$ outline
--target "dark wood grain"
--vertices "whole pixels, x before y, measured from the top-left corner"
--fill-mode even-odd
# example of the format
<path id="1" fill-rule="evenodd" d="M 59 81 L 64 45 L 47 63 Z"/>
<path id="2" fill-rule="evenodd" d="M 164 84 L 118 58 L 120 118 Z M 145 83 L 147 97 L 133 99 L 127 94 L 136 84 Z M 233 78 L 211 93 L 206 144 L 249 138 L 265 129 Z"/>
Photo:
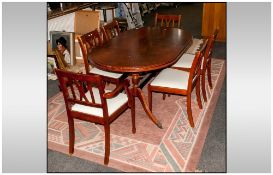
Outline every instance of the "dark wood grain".
<path id="1" fill-rule="evenodd" d="M 145 27 L 138 29 L 130 30 L 120 34 L 119 36 L 114 38 L 107 43 L 103 47 L 95 49 L 89 54 L 89 59 L 93 65 L 99 68 L 107 71 L 122 72 L 145 72 L 160 69 L 168 66 L 174 64 L 177 60 L 185 51 L 192 41 L 192 37 L 190 33 L 181 29 L 175 28 L 164 28 Z"/>

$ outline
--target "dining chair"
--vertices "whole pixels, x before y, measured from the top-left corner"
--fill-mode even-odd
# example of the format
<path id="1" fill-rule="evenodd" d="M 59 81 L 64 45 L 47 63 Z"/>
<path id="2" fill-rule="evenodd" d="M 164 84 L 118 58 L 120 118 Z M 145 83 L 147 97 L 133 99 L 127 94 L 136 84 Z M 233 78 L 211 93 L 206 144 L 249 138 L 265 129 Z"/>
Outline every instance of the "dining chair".
<path id="1" fill-rule="evenodd" d="M 119 35 L 120 34 L 120 30 L 119 25 L 117 20 L 113 20 L 113 21 L 105 25 L 100 28 L 102 32 L 103 36 L 103 41 L 109 42 L 107 41 L 109 41 L 113 38 Z"/>
<path id="2" fill-rule="evenodd" d="M 105 138 L 105 149 L 104 164 L 107 165 L 109 161 L 110 149 L 110 124 L 118 117 L 129 107 L 131 107 L 131 97 L 130 92 L 128 88 L 129 84 L 129 80 L 125 80 L 119 83 L 113 91 L 105 90 L 105 82 L 102 76 L 98 75 L 93 75 L 79 74 L 56 69 L 57 76 L 59 80 L 61 86 L 65 103 L 67 114 L 69 130 L 69 154 L 71 155 L 74 153 L 75 137 L 74 119 L 77 119 L 93 123 L 100 124 L 104 126 Z M 135 120 L 134 115 L 131 114 L 132 120 L 132 131 L 134 134 L 136 130 L 135 125 Z M 125 90 L 126 94 L 120 91 Z"/>
<path id="3" fill-rule="evenodd" d="M 196 93 L 198 105 L 201 110 L 202 108 L 202 104 L 200 96 L 200 80 L 201 68 L 200 70 L 202 58 L 204 55 L 205 46 L 203 46 L 201 50 L 197 52 L 195 56 L 189 72 L 183 70 L 170 68 L 164 69 L 159 73 L 156 77 L 148 86 L 148 95 L 149 107 L 152 112 L 152 92 L 156 92 L 173 94 L 184 95 L 187 97 L 187 110 L 188 118 L 190 125 L 193 129 L 194 123 L 192 115 L 191 102 L 191 94 L 195 87 L 196 87 Z"/>
<path id="4" fill-rule="evenodd" d="M 160 14 L 156 13 L 155 15 L 155 19 L 154 26 L 167 27 L 176 27 L 180 28 L 181 24 L 181 15 L 162 14 Z M 165 99 L 166 95 L 167 94 L 163 93 L 163 99 Z M 169 95 L 170 97 L 170 94 Z"/>
<path id="5" fill-rule="evenodd" d="M 155 16 L 155 21 L 154 26 L 156 26 L 160 25 L 162 27 L 176 27 L 180 28 L 181 24 L 181 15 L 174 15 L 160 14 L 156 13 Z"/>
<path id="6" fill-rule="evenodd" d="M 211 71 L 211 61 L 214 44 L 216 38 L 219 30 L 217 29 L 216 29 L 213 35 L 209 37 L 207 44 L 207 46 L 205 51 L 205 55 L 202 61 L 201 72 L 201 81 L 202 93 L 204 101 L 207 102 L 206 89 L 206 85 L 205 84 L 206 80 L 205 76 L 207 71 L 207 77 L 210 89 L 212 89 L 213 85 L 212 86 Z M 194 58 L 194 56 L 193 54 L 189 54 L 185 53 L 187 54 L 183 54 L 181 58 L 171 67 L 175 68 L 179 68 L 182 69 L 186 71 L 190 71 L 189 70 Z"/>
<path id="7" fill-rule="evenodd" d="M 124 77 L 123 74 L 119 73 L 111 72 L 102 70 L 95 67 L 93 67 L 92 69 L 88 59 L 89 52 L 90 54 L 93 48 L 100 47 L 103 45 L 103 42 L 99 32 L 96 28 L 95 30 L 87 33 L 78 37 L 77 38 L 79 42 L 83 57 L 85 68 L 86 74 L 96 74 L 104 76 L 104 79 L 108 81 L 108 82 L 117 83 Z"/>

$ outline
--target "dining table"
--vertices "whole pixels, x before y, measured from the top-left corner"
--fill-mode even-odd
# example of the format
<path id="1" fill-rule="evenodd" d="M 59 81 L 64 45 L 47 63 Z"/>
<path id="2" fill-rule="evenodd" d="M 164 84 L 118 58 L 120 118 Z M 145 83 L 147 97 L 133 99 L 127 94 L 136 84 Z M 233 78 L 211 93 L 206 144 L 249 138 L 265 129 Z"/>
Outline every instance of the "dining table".
<path id="1" fill-rule="evenodd" d="M 141 28 L 128 30 L 115 37 L 101 47 L 92 50 L 88 57 L 89 60 L 92 65 L 102 70 L 120 73 L 129 73 L 132 80 L 132 86 L 130 89 L 132 96 L 132 106 L 131 110 L 133 110 L 132 115 L 135 115 L 135 99 L 139 98 L 143 108 L 147 115 L 159 128 L 163 128 L 162 124 L 151 111 L 148 106 L 147 100 L 142 90 L 139 86 L 139 82 L 143 74 L 160 70 L 171 66 L 182 56 L 192 43 L 192 34 L 188 31 L 179 28 L 157 27 L 143 27 Z"/>

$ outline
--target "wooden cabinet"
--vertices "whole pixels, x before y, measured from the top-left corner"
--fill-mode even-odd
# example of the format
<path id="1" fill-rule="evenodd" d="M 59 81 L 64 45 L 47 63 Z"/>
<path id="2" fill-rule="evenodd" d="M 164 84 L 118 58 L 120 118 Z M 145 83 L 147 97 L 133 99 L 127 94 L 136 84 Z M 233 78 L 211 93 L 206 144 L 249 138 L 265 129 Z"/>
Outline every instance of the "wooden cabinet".
<path id="1" fill-rule="evenodd" d="M 205 38 L 213 34 L 214 30 L 217 28 L 219 28 L 219 32 L 216 40 L 219 41 L 226 41 L 226 3 L 204 3 L 203 6 L 203 10 L 202 29 L 202 36 Z"/>
<path id="2" fill-rule="evenodd" d="M 86 10 L 82 10 L 80 11 L 76 11 L 75 13 L 74 26 L 74 30 L 75 34 L 83 34 L 87 33 L 96 29 L 96 28 L 99 29 L 100 23 L 100 15 L 99 11 L 92 11 Z"/>

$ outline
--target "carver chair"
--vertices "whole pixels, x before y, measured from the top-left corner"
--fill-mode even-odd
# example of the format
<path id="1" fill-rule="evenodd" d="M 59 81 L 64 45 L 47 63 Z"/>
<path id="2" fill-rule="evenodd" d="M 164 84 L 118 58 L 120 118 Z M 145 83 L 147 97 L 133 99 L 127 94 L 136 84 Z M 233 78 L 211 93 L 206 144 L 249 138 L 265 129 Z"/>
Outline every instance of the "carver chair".
<path id="1" fill-rule="evenodd" d="M 202 86 L 201 84 L 202 90 L 203 98 L 206 103 L 207 99 L 206 92 L 205 88 L 206 86 L 205 84 L 206 80 L 205 79 L 206 73 L 207 71 L 207 75 L 209 86 L 212 89 L 211 71 L 211 60 L 213 51 L 214 43 L 218 33 L 218 29 L 216 29 L 213 35 L 209 37 L 207 45 L 205 52 L 205 55 L 202 62 L 201 71 L 201 78 Z M 187 54 L 182 55 L 182 57 L 171 67 L 176 68 L 184 69 L 185 71 L 189 71 L 189 70 L 194 58 L 194 55 L 185 53 Z"/>
<path id="2" fill-rule="evenodd" d="M 99 31 L 96 29 L 95 30 L 85 34 L 77 38 L 79 42 L 83 57 L 86 73 L 87 74 L 96 74 L 104 76 L 104 79 L 108 81 L 108 82 L 117 83 L 126 76 L 120 73 L 116 73 L 102 70 L 95 67 L 91 68 L 90 69 L 91 66 L 88 59 L 88 55 L 92 50 L 93 49 L 97 47 L 101 47 L 103 44 Z"/>
<path id="3" fill-rule="evenodd" d="M 158 26 L 158 25 L 162 27 L 175 27 L 180 28 L 181 24 L 181 15 L 170 15 L 160 14 L 156 13 L 155 17 L 155 21 L 154 26 Z"/>
<path id="4" fill-rule="evenodd" d="M 105 25 L 100 28 L 102 32 L 103 36 L 103 40 L 104 42 L 108 42 L 113 38 L 119 35 L 121 30 L 120 29 L 119 25 L 117 20 L 113 20 L 113 21 Z"/>
<path id="5" fill-rule="evenodd" d="M 112 91 L 105 90 L 105 82 L 102 76 L 98 75 L 94 75 L 78 74 L 61 70 L 56 68 L 56 72 L 61 86 L 65 102 L 68 120 L 69 130 L 69 154 L 73 154 L 74 150 L 75 138 L 74 119 L 77 119 L 89 122 L 100 124 L 104 126 L 105 138 L 105 151 L 104 164 L 108 164 L 109 160 L 110 150 L 110 124 L 122 113 L 129 107 L 131 107 L 131 96 L 128 88 L 129 84 L 129 80 L 125 80 L 119 83 L 116 88 Z M 130 115 L 132 116 L 132 132 L 135 133 L 135 122 L 134 115 Z M 124 88 L 126 94 L 121 92 Z"/>
<path id="6" fill-rule="evenodd" d="M 201 71 L 200 67 L 201 67 L 202 58 L 204 54 L 205 45 L 200 52 L 199 50 L 196 54 L 193 62 L 189 72 L 187 71 L 176 69 L 169 68 L 165 69 L 162 70 L 156 77 L 148 86 L 148 95 L 149 107 L 151 111 L 152 109 L 152 92 L 157 92 L 173 94 L 183 95 L 187 96 L 187 109 L 188 119 L 191 127 L 194 127 L 194 123 L 192 115 L 191 102 L 191 94 L 194 88 L 196 87 L 196 93 L 198 105 L 201 110 L 202 108 L 202 104 L 200 96 L 200 77 Z"/>

